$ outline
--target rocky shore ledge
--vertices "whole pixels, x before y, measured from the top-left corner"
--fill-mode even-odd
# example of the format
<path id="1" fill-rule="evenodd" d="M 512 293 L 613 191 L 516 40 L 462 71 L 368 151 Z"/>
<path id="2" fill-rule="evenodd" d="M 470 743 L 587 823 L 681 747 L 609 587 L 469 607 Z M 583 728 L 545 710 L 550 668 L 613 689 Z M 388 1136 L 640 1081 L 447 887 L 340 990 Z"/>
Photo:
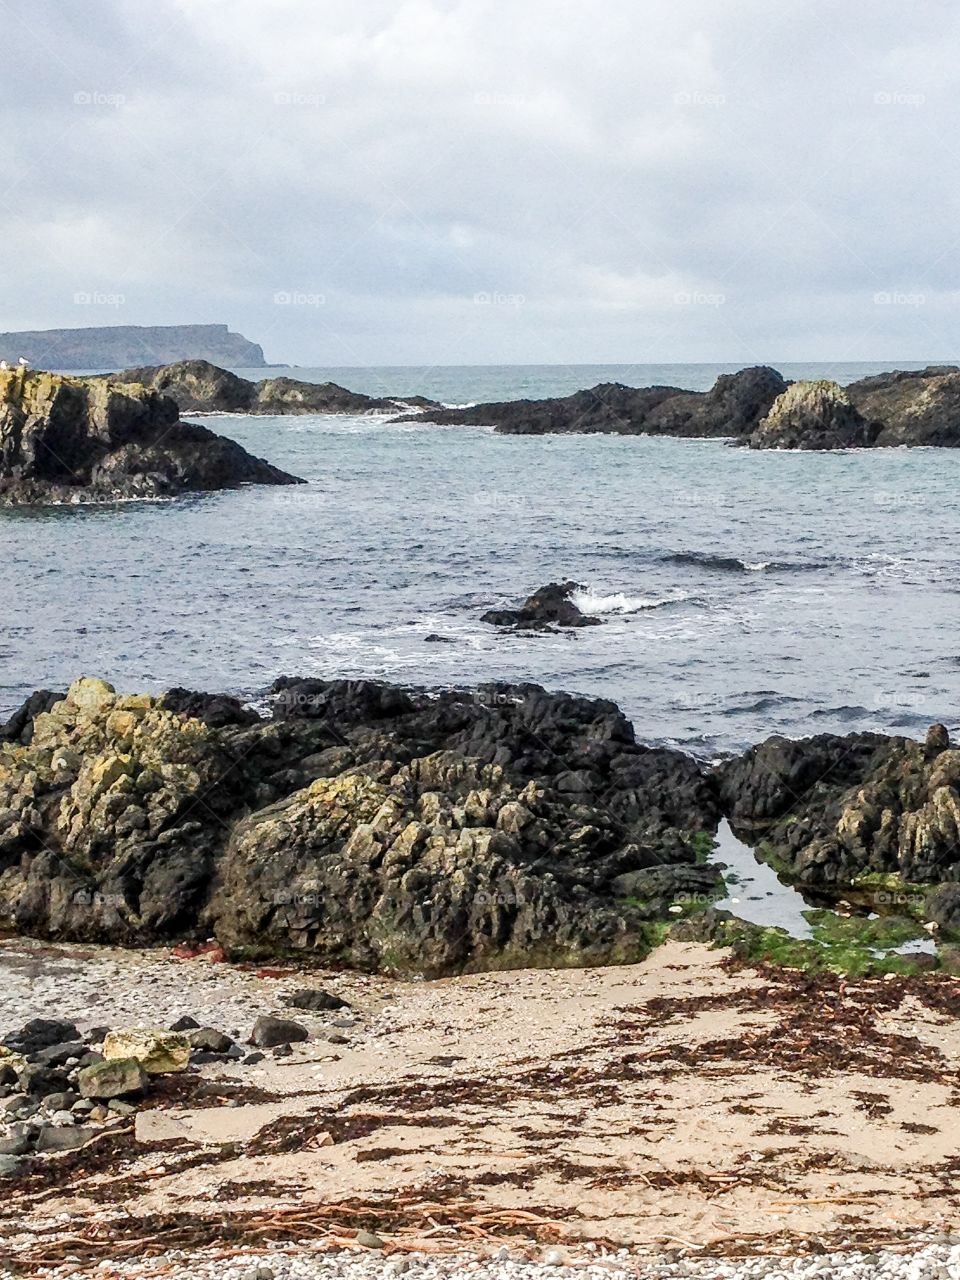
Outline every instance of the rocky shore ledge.
<path id="1" fill-rule="evenodd" d="M 0 728 L 0 924 L 32 936 L 134 945 L 213 939 L 231 957 L 290 957 L 372 971 L 433 976 L 492 969 L 632 963 L 673 934 L 734 944 L 745 956 L 861 972 L 955 966 L 960 920 L 960 757 L 942 726 L 932 726 L 925 743 L 873 734 L 768 741 L 720 765 L 707 765 L 675 749 L 644 747 L 614 703 L 546 692 L 537 685 L 494 685 L 435 693 L 366 681 L 278 680 L 266 718 L 232 698 L 174 689 L 163 696 L 119 695 L 101 680 L 83 678 L 63 694 L 39 690 Z M 724 815 L 761 856 L 816 903 L 844 909 L 817 921 L 813 941 L 747 925 L 713 906 L 727 895 L 720 868 L 711 858 L 713 834 Z M 936 955 L 908 945 L 935 938 Z"/>
<path id="2" fill-rule="evenodd" d="M 0 371 L 0 505 L 76 503 L 173 496 L 185 492 L 231 488 L 248 483 L 282 485 L 301 483 L 297 478 L 248 453 L 240 445 L 201 426 L 181 421 L 175 402 L 140 385 L 118 385 L 110 380 L 72 378 L 20 368 Z"/>
<path id="3" fill-rule="evenodd" d="M 566 397 L 486 403 L 463 408 L 428 409 L 407 419 L 454 425 L 487 425 L 504 434 L 589 433 L 660 435 L 696 438 L 723 437 L 754 448 L 823 450 L 872 447 L 960 445 L 960 367 L 936 366 L 919 371 L 897 371 L 859 380 L 844 388 L 828 380 L 787 383 L 777 371 L 762 365 L 719 377 L 711 391 L 691 392 L 668 386 L 635 388 L 619 384 L 602 384 Z"/>

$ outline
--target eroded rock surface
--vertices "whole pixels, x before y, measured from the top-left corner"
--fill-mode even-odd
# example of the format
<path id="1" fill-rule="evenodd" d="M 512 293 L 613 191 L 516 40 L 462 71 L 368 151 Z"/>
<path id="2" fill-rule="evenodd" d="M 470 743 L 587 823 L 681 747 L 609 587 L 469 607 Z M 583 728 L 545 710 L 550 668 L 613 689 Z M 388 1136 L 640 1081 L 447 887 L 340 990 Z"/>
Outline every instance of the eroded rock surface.
<path id="1" fill-rule="evenodd" d="M 663 915 L 671 870 L 691 867 L 698 853 L 697 836 L 717 823 L 716 784 L 695 761 L 675 750 L 644 748 L 614 703 L 547 694 L 537 686 L 500 686 L 434 695 L 368 682 L 278 681 L 273 721 L 235 714 L 202 698 L 179 689 L 170 699 L 119 695 L 103 681 L 82 679 L 49 709 L 23 715 L 18 740 L 0 745 L 0 921 L 21 932 L 128 944 L 213 934 L 233 953 L 307 952 L 319 959 L 370 968 L 437 973 L 525 964 L 623 961 L 647 952 Z M 651 866 L 665 869 L 655 902 L 623 895 L 616 878 Z"/>
<path id="2" fill-rule="evenodd" d="M 875 443 L 882 446 L 915 445 L 960 446 L 960 370 L 955 366 L 932 366 L 920 371 L 899 371 L 882 374 L 852 383 L 846 390 L 851 402 L 865 418 L 879 422 L 881 427 Z"/>
<path id="3" fill-rule="evenodd" d="M 176 404 L 157 392 L 138 385 L 122 386 L 105 379 L 87 380 L 19 369 L 0 371 L 0 505 L 89 502 L 172 496 L 183 492 L 232 488 L 245 483 L 294 484 L 298 479 L 247 453 L 240 445 L 201 426 L 180 421 Z"/>
<path id="4" fill-rule="evenodd" d="M 835 382 L 821 380 L 794 383 L 780 395 L 749 438 L 750 447 L 761 449 L 797 449 L 826 450 L 869 446 L 875 443 L 880 430 L 879 424 L 866 419 L 851 401 L 847 393 Z"/>
<path id="5" fill-rule="evenodd" d="M 375 397 L 350 391 L 334 383 L 313 383 L 282 376 L 252 382 L 204 360 L 187 360 L 168 365 L 132 368 L 110 376 L 116 383 L 141 384 L 174 400 L 182 411 L 264 414 L 268 415 L 334 413 L 354 414 L 373 413 L 395 413 L 411 407 L 436 407 L 436 402 L 422 397 Z"/>
<path id="6" fill-rule="evenodd" d="M 774 737 L 720 769 L 721 791 L 732 821 L 749 831 L 790 877 L 806 885 L 828 888 L 861 884 L 931 884 L 960 881 L 960 751 L 951 746 L 944 726 L 934 725 L 923 744 L 910 739 L 872 734 L 822 735 L 795 743 Z M 953 908 L 950 898 L 943 898 L 940 907 L 946 919 Z"/>
<path id="7" fill-rule="evenodd" d="M 694 437 L 741 437 L 752 430 L 788 385 L 775 370 L 760 366 L 719 377 L 711 391 L 699 393 L 668 386 L 636 388 L 617 383 L 605 384 L 564 397 L 487 403 L 464 408 L 427 410 L 414 419 L 446 424 L 473 424 L 494 426 L 498 432 L 512 434 L 579 433 L 635 434 L 661 434 Z"/>
<path id="8" fill-rule="evenodd" d="M 578 628 L 601 624 L 601 619 L 583 613 L 574 599 L 575 594 L 583 589 L 579 583 L 566 581 L 561 583 L 550 583 L 530 595 L 519 609 L 506 608 L 489 610 L 481 616 L 481 621 L 494 625 L 519 630 L 551 630 L 557 627 L 568 628 Z"/>

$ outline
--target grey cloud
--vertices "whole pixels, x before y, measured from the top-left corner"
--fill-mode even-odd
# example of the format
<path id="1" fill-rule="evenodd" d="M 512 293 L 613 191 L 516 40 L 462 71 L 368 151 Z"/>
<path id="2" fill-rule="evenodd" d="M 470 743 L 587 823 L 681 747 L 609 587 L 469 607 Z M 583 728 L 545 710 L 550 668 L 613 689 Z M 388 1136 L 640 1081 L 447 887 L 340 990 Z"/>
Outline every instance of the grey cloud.
<path id="1" fill-rule="evenodd" d="M 562 0 L 408 0 L 328 1 L 124 0 L 2 0 L 0 11 L 18 35 L 19 55 L 1 87 L 7 165 L 0 186 L 0 233 L 7 250 L 2 288 L 3 328 L 111 322 L 140 323 L 223 320 L 263 342 L 272 358 L 311 363 L 843 358 L 950 358 L 956 346 L 959 13 L 938 0 L 839 6 L 821 1 L 606 0 L 602 7 Z M 90 316 L 72 303 L 77 290 L 124 297 L 114 314 Z M 310 305 L 274 304 L 280 291 L 307 294 Z"/>

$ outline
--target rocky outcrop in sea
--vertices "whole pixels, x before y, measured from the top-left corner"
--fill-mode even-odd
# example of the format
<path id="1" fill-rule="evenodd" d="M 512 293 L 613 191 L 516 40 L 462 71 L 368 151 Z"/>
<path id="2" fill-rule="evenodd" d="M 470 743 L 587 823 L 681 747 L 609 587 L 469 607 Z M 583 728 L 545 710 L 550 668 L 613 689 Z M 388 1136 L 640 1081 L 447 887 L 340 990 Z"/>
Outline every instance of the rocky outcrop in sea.
<path id="1" fill-rule="evenodd" d="M 437 407 L 436 402 L 420 397 L 374 397 L 350 391 L 336 384 L 306 382 L 283 376 L 252 382 L 204 360 L 187 360 L 168 365 L 132 368 L 109 376 L 112 382 L 143 385 L 173 399 L 183 412 L 220 412 L 270 415 L 396 413 L 404 409 Z"/>
<path id="2" fill-rule="evenodd" d="M 661 435 L 691 438 L 727 438 L 754 448 L 824 450 L 905 445 L 960 445 L 960 368 L 938 365 L 919 372 L 895 372 L 861 380 L 845 388 L 827 380 L 789 384 L 774 368 L 756 366 L 720 376 L 708 392 L 690 392 L 673 386 L 632 387 L 617 383 L 603 384 L 562 397 L 495 402 L 452 408 L 420 396 L 368 396 L 331 383 L 313 384 L 285 376 L 252 382 L 204 360 L 189 360 L 167 365 L 133 368 L 110 376 L 110 382 L 142 385 L 172 398 L 183 412 L 217 412 L 270 415 L 383 413 L 400 416 L 398 420 L 451 425 L 486 425 L 503 434 L 588 434 Z"/>
<path id="3" fill-rule="evenodd" d="M 860 380 L 845 388 L 826 380 L 789 385 L 776 370 L 761 366 L 719 377 L 711 391 L 694 393 L 671 387 L 632 388 L 621 384 L 602 384 L 566 397 L 486 403 L 462 408 L 430 409 L 404 419 L 455 425 L 486 425 L 503 434 L 589 433 L 663 435 L 697 438 L 722 437 L 760 449 L 827 450 L 886 446 L 960 445 L 960 368 L 940 365 L 917 372 L 894 372 Z"/>
<path id="4" fill-rule="evenodd" d="M 747 441 L 751 447 L 761 449 L 798 449 L 821 450 L 868 447 L 874 443 L 881 429 L 879 422 L 866 420 L 844 390 L 835 382 L 819 380 L 792 383 L 777 399 Z"/>
<path id="5" fill-rule="evenodd" d="M 173 496 L 185 492 L 232 488 L 247 483 L 282 485 L 300 483 L 297 478 L 248 453 L 239 444 L 195 424 L 181 421 L 176 403 L 155 391 L 136 385 L 118 385 L 108 380 L 77 379 L 22 368 L 0 372 L 0 505 L 76 503 Z"/>
<path id="6" fill-rule="evenodd" d="M 780 374 L 768 367 L 755 367 L 719 377 L 711 391 L 698 393 L 667 386 L 635 388 L 619 384 L 602 384 L 566 397 L 538 400 L 521 400 L 481 404 L 463 408 L 428 409 L 411 420 L 453 425 L 460 424 L 490 425 L 503 434 L 589 433 L 624 434 L 658 434 L 690 437 L 741 436 L 750 433 L 787 386 Z"/>
<path id="7" fill-rule="evenodd" d="M 558 628 L 579 628 L 602 624 L 602 620 L 584 613 L 574 599 L 577 592 L 583 590 L 582 585 L 570 580 L 560 583 L 550 583 L 531 594 L 518 609 L 498 608 L 486 611 L 481 617 L 481 621 L 497 626 L 514 630 L 552 631 Z"/>
<path id="8" fill-rule="evenodd" d="M 879 423 L 881 428 L 874 443 L 880 446 L 921 445 L 957 447 L 960 443 L 960 370 L 955 366 L 933 366 L 920 371 L 901 371 L 881 374 L 852 383 L 846 389 L 851 402 L 865 418 Z"/>

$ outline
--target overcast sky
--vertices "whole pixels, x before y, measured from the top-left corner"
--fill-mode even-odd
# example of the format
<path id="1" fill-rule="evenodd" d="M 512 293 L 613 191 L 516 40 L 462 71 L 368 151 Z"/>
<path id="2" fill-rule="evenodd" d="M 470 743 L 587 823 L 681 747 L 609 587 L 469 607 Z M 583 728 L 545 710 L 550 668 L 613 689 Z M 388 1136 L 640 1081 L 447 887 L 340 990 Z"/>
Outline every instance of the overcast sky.
<path id="1" fill-rule="evenodd" d="M 131 323 L 227 322 L 264 346 L 268 359 L 306 364 L 951 359 L 960 356 L 960 6 L 946 0 L 432 0 L 0 0 L 3 25 L 0 329 Z"/>

